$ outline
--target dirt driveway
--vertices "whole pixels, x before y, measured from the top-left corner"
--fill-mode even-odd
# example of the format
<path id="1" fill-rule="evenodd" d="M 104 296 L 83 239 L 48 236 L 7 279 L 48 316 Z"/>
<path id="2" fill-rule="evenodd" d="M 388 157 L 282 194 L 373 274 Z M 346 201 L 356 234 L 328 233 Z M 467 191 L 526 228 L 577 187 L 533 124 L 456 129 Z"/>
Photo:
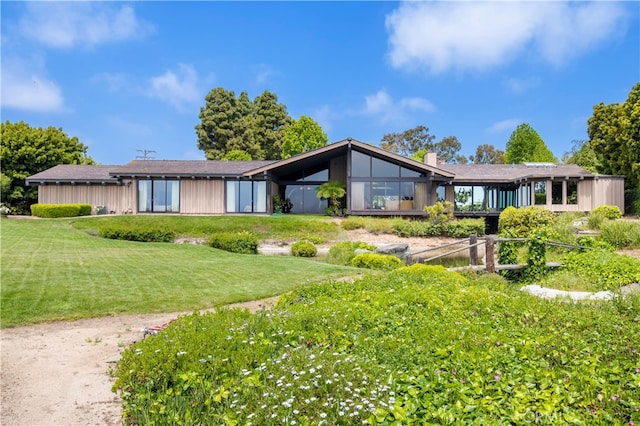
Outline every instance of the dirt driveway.
<path id="1" fill-rule="evenodd" d="M 167 314 L 111 317 L 81 320 L 70 322 L 58 322 L 0 330 L 1 360 L 1 388 L 0 421 L 3 426 L 16 425 L 32 426 L 121 425 L 121 400 L 110 390 L 114 380 L 109 375 L 109 369 L 116 365 L 111 363 L 127 345 L 143 337 L 141 329 L 146 326 L 160 324 L 175 318 L 180 314 Z M 248 308 L 253 311 L 273 305 L 278 298 L 231 305 Z"/>

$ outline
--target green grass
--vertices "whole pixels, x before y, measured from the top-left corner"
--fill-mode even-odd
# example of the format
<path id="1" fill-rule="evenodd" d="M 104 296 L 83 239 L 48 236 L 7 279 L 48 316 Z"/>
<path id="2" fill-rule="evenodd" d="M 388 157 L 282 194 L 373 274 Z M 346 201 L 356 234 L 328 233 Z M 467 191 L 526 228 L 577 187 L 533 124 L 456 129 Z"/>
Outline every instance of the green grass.
<path id="1" fill-rule="evenodd" d="M 88 229 L 105 219 L 84 219 L 4 220 L 0 221 L 1 265 L 1 326 L 6 327 L 53 320 L 64 320 L 127 313 L 142 313 L 187 311 L 212 307 L 240 301 L 253 300 L 280 294 L 308 283 L 353 274 L 358 270 L 307 259 L 275 256 L 245 255 L 232 254 L 200 245 L 161 243 L 141 243 L 102 239 L 73 227 Z M 282 221 L 275 233 L 280 236 L 290 235 L 295 225 L 303 233 L 310 229 L 295 224 L 298 220 Z M 212 226 L 232 227 L 232 218 L 221 218 Z M 206 222 L 206 218 L 195 218 L 200 223 Z M 190 220 L 180 220 L 176 222 L 190 224 Z M 266 222 L 271 218 L 260 218 Z"/>
<path id="2" fill-rule="evenodd" d="M 176 235 L 186 237 L 207 237 L 215 233 L 248 231 L 255 234 L 261 239 L 296 240 L 312 237 L 327 240 L 338 238 L 342 231 L 339 225 L 329 218 L 321 216 L 291 215 L 269 216 L 240 215 L 210 216 L 149 215 L 125 215 L 121 216 L 97 216 L 71 219 L 70 223 L 76 228 L 97 235 L 101 226 L 110 225 L 135 225 L 139 227 L 166 228 L 175 231 Z"/>

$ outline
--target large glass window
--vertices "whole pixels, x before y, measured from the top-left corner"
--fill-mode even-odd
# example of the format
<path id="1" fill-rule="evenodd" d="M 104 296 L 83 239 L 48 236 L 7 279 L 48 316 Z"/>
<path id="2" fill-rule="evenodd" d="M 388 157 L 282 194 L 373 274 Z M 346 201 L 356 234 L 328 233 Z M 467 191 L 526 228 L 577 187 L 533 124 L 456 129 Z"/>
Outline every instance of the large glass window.
<path id="1" fill-rule="evenodd" d="M 291 213 L 314 214 L 324 214 L 328 205 L 327 200 L 318 198 L 316 190 L 320 185 L 303 184 L 297 184 L 295 185 L 286 185 L 285 190 L 285 197 L 289 199 L 292 204 Z"/>
<path id="2" fill-rule="evenodd" d="M 563 204 L 562 196 L 563 188 L 563 183 L 561 182 L 554 181 L 551 186 L 552 204 Z"/>
<path id="3" fill-rule="evenodd" d="M 575 181 L 568 181 L 567 183 L 566 181 L 567 189 L 567 204 L 577 204 L 578 202 L 578 183 Z"/>
<path id="4" fill-rule="evenodd" d="M 545 181 L 538 181 L 534 183 L 535 204 L 538 205 L 542 205 L 546 204 L 547 196 L 547 182 Z"/>
<path id="5" fill-rule="evenodd" d="M 180 184 L 179 180 L 138 180 L 138 212 L 170 212 L 175 213 L 179 212 Z"/>
<path id="6" fill-rule="evenodd" d="M 226 210 L 230 213 L 266 213 L 266 181 L 226 181 Z"/>
<path id="7" fill-rule="evenodd" d="M 370 156 L 364 154 L 357 151 L 351 151 L 351 175 L 354 177 L 371 177 L 371 167 Z"/>

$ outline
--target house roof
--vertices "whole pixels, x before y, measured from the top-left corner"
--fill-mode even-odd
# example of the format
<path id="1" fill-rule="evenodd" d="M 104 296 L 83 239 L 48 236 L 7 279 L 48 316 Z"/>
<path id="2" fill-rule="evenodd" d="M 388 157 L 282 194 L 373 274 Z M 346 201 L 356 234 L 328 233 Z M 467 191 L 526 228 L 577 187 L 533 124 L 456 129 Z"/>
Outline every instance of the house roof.
<path id="1" fill-rule="evenodd" d="M 245 176 L 250 176 L 269 171 L 280 171 L 289 169 L 311 161 L 316 162 L 319 160 L 332 158 L 342 151 L 346 154 L 348 147 L 356 148 L 359 151 L 368 153 L 378 157 L 393 159 L 404 166 L 417 170 L 431 172 L 444 177 L 451 178 L 455 176 L 448 171 L 390 152 L 374 146 L 351 138 L 340 141 L 303 153 L 250 170 L 244 173 Z"/>
<path id="2" fill-rule="evenodd" d="M 273 161 L 225 161 L 203 160 L 135 160 L 125 165 L 112 168 L 110 175 L 117 177 L 148 176 L 187 177 L 196 176 L 200 177 L 207 176 L 242 176 L 247 170 L 255 169 L 275 162 Z"/>
<path id="3" fill-rule="evenodd" d="M 72 165 L 65 164 L 58 165 L 31 176 L 26 179 L 26 183 L 30 185 L 45 182 L 108 182 L 117 183 L 117 178 L 110 176 L 110 171 L 119 166 L 107 165 Z"/>
<path id="4" fill-rule="evenodd" d="M 582 179 L 593 178 L 596 176 L 576 165 L 570 164 L 561 164 L 557 165 L 549 163 L 529 163 L 527 164 L 440 164 L 437 166 L 454 174 L 455 174 L 455 182 L 470 182 L 468 183 L 481 182 L 495 183 L 502 182 L 517 182 L 530 179 L 545 178 L 569 178 Z"/>

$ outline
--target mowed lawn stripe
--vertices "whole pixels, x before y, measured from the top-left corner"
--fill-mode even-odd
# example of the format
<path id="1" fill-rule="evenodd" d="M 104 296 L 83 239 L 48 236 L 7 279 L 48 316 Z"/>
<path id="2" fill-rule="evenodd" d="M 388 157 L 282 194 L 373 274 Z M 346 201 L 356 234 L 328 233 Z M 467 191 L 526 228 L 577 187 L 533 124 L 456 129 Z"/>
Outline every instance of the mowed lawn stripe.
<path id="1" fill-rule="evenodd" d="M 195 244 L 144 243 L 110 240 L 92 236 L 71 227 L 68 221 L 54 220 L 1 220 L 0 236 L 2 258 L 1 269 L 1 325 L 5 327 L 34 322 L 102 316 L 123 313 L 144 313 L 185 311 L 207 308 L 235 302 L 263 298 L 283 293 L 304 284 L 354 274 L 356 270 L 306 259 L 277 256 L 238 255 Z"/>

